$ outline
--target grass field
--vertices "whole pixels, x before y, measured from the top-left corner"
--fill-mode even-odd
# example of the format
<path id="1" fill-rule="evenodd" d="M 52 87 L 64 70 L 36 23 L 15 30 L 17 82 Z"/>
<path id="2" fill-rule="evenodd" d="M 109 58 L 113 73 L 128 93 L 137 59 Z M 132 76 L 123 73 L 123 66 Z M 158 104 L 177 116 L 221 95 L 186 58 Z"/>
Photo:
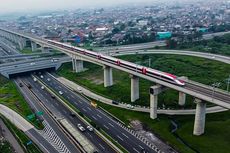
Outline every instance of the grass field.
<path id="1" fill-rule="evenodd" d="M 33 113 L 32 112 L 29 106 L 23 97 L 18 90 L 16 86 L 12 81 L 7 79 L 2 76 L 0 76 L 0 104 L 3 104 L 8 107 L 12 109 L 18 113 L 25 118 L 29 115 Z M 29 122 L 31 122 L 33 124 L 38 128 L 42 128 L 43 127 L 41 123 L 35 118 Z"/>

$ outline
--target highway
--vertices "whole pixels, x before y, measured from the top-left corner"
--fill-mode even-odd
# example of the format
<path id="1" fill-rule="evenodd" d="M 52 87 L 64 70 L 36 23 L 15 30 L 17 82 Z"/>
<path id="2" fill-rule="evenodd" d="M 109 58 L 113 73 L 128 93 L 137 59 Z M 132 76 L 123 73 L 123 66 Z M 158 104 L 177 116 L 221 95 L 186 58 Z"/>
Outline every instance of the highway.
<path id="1" fill-rule="evenodd" d="M 67 108 L 56 98 L 54 99 L 52 98 L 50 93 L 45 89 L 41 89 L 41 84 L 38 84 L 40 83 L 34 81 L 31 76 L 26 76 L 22 78 L 27 80 L 26 81 L 32 86 L 32 89 L 31 89 L 34 93 L 41 101 L 47 108 L 49 110 L 53 113 L 51 114 L 57 114 L 56 117 L 57 118 L 63 118 L 63 117 L 67 119 L 74 125 L 76 129 L 78 129 L 77 124 L 79 123 L 85 127 L 85 129 L 87 125 L 80 120 L 76 115 L 76 117 L 72 117 L 71 114 L 72 112 Z M 95 133 L 94 132 L 86 131 L 82 133 L 82 134 L 97 147 L 97 151 L 101 153 L 107 152 L 111 153 L 115 153 L 115 151 Z"/>
<path id="2" fill-rule="evenodd" d="M 145 54 L 164 54 L 181 55 L 192 56 L 204 58 L 208 59 L 213 60 L 219 61 L 228 64 L 230 64 L 230 57 L 228 56 L 221 55 L 208 53 L 195 51 L 176 50 L 156 50 L 151 49 L 147 50 L 143 50 L 127 51 L 123 50 L 118 53 L 115 51 L 107 52 L 103 52 L 101 53 L 109 54 L 111 56 L 119 56 L 128 55 Z"/>
<path id="3" fill-rule="evenodd" d="M 51 137 L 50 133 L 43 133 L 42 131 L 34 130 L 30 131 L 31 135 L 36 138 L 39 137 L 45 138 L 45 141 L 41 139 L 37 141 L 39 142 L 37 143 L 44 143 L 44 145 L 48 146 L 52 145 L 52 147 L 47 147 L 55 150 L 51 150 L 50 153 L 56 152 L 58 152 L 61 150 L 67 150 L 65 151 L 66 153 L 71 152 L 81 152 L 75 146 L 63 132 L 49 115 L 40 103 L 40 102 L 33 94 L 32 90 L 28 89 L 27 84 L 28 86 L 28 80 L 25 78 L 15 78 L 14 81 L 32 109 L 36 112 L 37 112 L 41 111 L 45 113 L 40 117 L 43 119 L 43 123 L 45 123 L 44 127 L 48 127 L 49 131 L 56 135 L 56 139 L 54 141 Z M 21 88 L 18 83 L 22 83 L 23 85 Z M 59 143 L 55 142 L 58 141 Z"/>
<path id="4" fill-rule="evenodd" d="M 42 79 L 48 86 L 57 92 L 62 91 L 63 91 L 63 95 L 62 96 L 78 109 L 85 115 L 93 121 L 114 139 L 130 152 L 140 152 L 144 149 L 148 150 L 150 152 L 155 152 L 147 145 L 141 141 L 136 137 L 132 134 L 123 128 L 115 121 L 109 116 L 99 109 L 95 109 L 90 106 L 90 102 L 88 100 L 81 96 L 75 93 L 55 79 L 48 74 L 44 74 L 44 79 Z M 51 79 L 51 81 L 47 81 L 47 77 Z"/>

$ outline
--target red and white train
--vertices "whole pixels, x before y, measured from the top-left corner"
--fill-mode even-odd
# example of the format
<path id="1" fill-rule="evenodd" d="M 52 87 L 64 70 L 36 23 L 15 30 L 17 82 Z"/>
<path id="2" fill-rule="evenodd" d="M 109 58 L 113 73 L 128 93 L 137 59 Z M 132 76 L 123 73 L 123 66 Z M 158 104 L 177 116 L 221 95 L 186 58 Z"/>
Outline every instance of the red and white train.
<path id="1" fill-rule="evenodd" d="M 178 79 L 175 75 L 164 72 L 159 71 L 151 68 L 147 68 L 133 63 L 122 60 L 109 56 L 103 55 L 99 53 L 94 52 L 77 47 L 72 46 L 70 45 L 55 41 L 51 40 L 48 40 L 47 42 L 53 45 L 73 51 L 77 52 L 90 57 L 95 58 L 102 61 L 109 62 L 107 63 L 118 65 L 118 66 L 126 68 L 130 70 L 135 71 L 139 73 L 162 80 L 175 84 L 180 86 L 184 86 L 185 84 L 186 83 L 182 80 Z"/>

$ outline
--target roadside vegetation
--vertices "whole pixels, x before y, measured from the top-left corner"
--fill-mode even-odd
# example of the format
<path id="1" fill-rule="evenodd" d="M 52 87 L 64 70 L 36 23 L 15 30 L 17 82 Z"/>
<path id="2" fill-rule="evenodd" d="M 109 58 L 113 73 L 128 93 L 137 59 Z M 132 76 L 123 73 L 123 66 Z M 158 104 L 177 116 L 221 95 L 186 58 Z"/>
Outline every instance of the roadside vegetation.
<path id="1" fill-rule="evenodd" d="M 0 117 L 14 136 L 22 147 L 25 152 L 26 153 L 42 153 L 42 151 L 38 148 L 36 144 L 33 143 L 28 145 L 26 144 L 31 141 L 28 136 L 16 127 L 7 119 L 0 114 Z M 6 143 L 6 144 L 2 146 L 0 147 L 0 152 L 5 153 L 9 153 L 13 152 L 12 149 L 7 148 L 11 145 L 8 143 Z M 2 150 L 1 148 L 1 147 L 2 147 Z"/>
<path id="2" fill-rule="evenodd" d="M 11 81 L 0 75 L 0 104 L 2 104 L 10 108 L 21 115 L 22 116 L 30 122 L 36 127 L 39 129 L 43 128 L 43 126 L 41 122 L 38 119 L 34 118 L 32 120 L 28 120 L 27 117 L 27 116 L 32 114 L 33 113 L 29 106 L 23 97 L 18 90 L 15 84 Z M 5 118 L 0 114 L 0 116 L 3 120 L 7 126 L 16 137 L 25 150 L 26 152 L 37 153 L 42 152 L 34 145 L 30 145 L 27 147 L 25 147 L 25 145 L 30 139 L 21 131 L 14 126 L 10 121 Z"/>
<path id="3" fill-rule="evenodd" d="M 0 104 L 2 104 L 10 108 L 18 113 L 26 119 L 27 119 L 27 116 L 32 114 L 33 113 L 31 109 L 23 97 L 18 90 L 16 86 L 12 81 L 7 79 L 4 77 L 0 75 Z M 36 127 L 40 129 L 41 128 L 43 127 L 40 121 L 35 118 L 31 119 L 33 120 L 27 120 L 30 122 Z"/>

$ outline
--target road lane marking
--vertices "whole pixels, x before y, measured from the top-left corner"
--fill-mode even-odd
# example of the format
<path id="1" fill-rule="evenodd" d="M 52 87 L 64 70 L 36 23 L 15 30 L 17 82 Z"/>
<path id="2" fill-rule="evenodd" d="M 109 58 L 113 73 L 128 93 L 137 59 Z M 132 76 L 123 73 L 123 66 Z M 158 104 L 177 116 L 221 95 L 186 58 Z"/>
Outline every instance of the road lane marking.
<path id="1" fill-rule="evenodd" d="M 93 116 L 91 117 L 94 118 L 96 121 L 97 119 L 97 118 Z"/>
<path id="2" fill-rule="evenodd" d="M 107 123 L 111 126 L 114 127 L 111 123 Z"/>
<path id="3" fill-rule="evenodd" d="M 129 139 L 129 137 L 123 133 L 121 134 L 123 135 L 127 138 Z"/>
<path id="4" fill-rule="evenodd" d="M 82 108 L 82 110 L 86 112 L 86 109 Z"/>
<path id="5" fill-rule="evenodd" d="M 141 153 L 136 149 L 134 148 L 132 149 L 138 153 Z"/>
<path id="6" fill-rule="evenodd" d="M 109 128 L 105 125 L 103 125 L 105 128 L 109 130 Z"/>
<path id="7" fill-rule="evenodd" d="M 96 115 L 100 118 L 103 118 L 98 114 Z"/>
<path id="8" fill-rule="evenodd" d="M 106 149 L 99 143 L 99 146 L 104 150 Z"/>
<path id="9" fill-rule="evenodd" d="M 143 149 L 145 149 L 143 147 L 139 145 L 140 148 Z"/>
<path id="10" fill-rule="evenodd" d="M 122 142 L 123 140 L 118 134 L 117 136 Z"/>

